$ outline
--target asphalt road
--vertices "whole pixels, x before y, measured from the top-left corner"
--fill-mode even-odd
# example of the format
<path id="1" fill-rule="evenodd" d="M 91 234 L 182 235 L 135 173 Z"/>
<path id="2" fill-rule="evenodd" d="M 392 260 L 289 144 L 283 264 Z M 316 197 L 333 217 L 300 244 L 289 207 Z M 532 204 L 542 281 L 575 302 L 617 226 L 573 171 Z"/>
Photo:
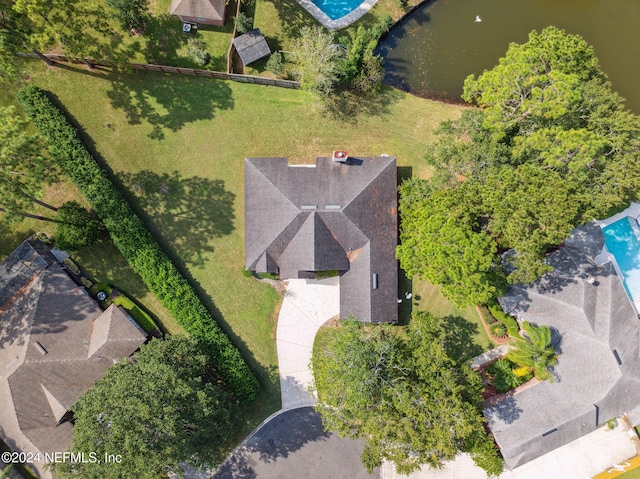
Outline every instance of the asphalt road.
<path id="1" fill-rule="evenodd" d="M 332 433 L 324 431 L 319 415 L 310 406 L 284 412 L 271 420 L 246 441 L 214 474 L 212 479 L 379 479 L 379 470 L 370 476 L 362 465 L 360 457 L 365 444 L 361 441 L 342 439 Z"/>

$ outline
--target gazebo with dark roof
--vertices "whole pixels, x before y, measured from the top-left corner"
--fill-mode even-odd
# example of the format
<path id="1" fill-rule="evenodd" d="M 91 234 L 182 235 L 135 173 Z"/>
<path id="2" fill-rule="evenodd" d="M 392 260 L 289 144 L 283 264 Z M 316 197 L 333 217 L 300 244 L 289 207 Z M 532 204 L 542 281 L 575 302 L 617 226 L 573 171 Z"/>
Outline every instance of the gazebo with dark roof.
<path id="1" fill-rule="evenodd" d="M 255 29 L 233 39 L 233 44 L 244 65 L 247 65 L 272 53 L 263 35 L 261 34 L 260 29 Z"/>
<path id="2" fill-rule="evenodd" d="M 395 252 L 397 244 L 397 181 L 396 160 L 392 157 L 350 158 L 345 161 L 334 161 L 330 158 L 317 158 L 315 165 L 289 165 L 286 158 L 245 158 L 245 269 L 260 273 L 276 273 L 282 278 L 310 278 L 318 272 L 335 270 L 340 273 L 340 313 L 343 318 L 353 317 L 362 322 L 398 322 L 397 296 L 398 279 Z"/>

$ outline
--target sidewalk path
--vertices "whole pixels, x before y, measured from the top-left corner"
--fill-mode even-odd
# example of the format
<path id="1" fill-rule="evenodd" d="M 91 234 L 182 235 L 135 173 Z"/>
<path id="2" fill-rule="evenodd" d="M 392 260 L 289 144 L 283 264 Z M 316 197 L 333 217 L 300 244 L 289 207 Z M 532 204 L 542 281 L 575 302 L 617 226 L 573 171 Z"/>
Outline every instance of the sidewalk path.
<path id="1" fill-rule="evenodd" d="M 307 390 L 312 382 L 312 374 L 309 368 L 315 335 L 320 327 L 326 322 L 339 314 L 339 276 L 320 280 L 293 279 L 285 282 L 286 291 L 279 315 L 276 336 L 282 403 L 282 409 L 314 405 L 317 399 Z"/>
<path id="2" fill-rule="evenodd" d="M 603 427 L 542 456 L 511 471 L 505 471 L 498 479 L 579 479 L 588 478 L 603 471 L 636 455 L 636 451 L 627 431 L 622 426 L 617 426 L 614 430 L 610 431 Z M 397 474 L 391 464 L 385 463 L 381 469 L 381 479 L 486 479 L 486 474 L 474 464 L 469 455 L 461 454 L 453 461 L 447 462 L 441 470 L 430 469 L 426 467 L 408 476 Z"/>

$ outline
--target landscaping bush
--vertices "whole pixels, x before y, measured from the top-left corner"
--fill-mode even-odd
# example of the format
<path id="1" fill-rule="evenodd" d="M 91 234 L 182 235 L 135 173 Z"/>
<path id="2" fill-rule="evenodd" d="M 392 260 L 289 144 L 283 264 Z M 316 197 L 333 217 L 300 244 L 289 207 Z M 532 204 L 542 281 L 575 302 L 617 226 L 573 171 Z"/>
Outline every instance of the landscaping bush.
<path id="1" fill-rule="evenodd" d="M 211 57 L 210 53 L 206 50 L 207 46 L 206 42 L 202 38 L 198 37 L 190 37 L 187 42 L 187 52 L 189 56 L 198 66 L 203 67 L 207 65 L 210 61 Z"/>
<path id="2" fill-rule="evenodd" d="M 283 57 L 282 53 L 278 52 L 273 52 L 270 56 L 265 66 L 267 70 L 273 73 L 278 76 L 284 74 L 284 64 Z"/>
<path id="3" fill-rule="evenodd" d="M 507 330 L 506 326 L 502 323 L 501 322 L 497 322 L 493 324 L 489 327 L 491 335 L 495 338 L 501 338 L 507 335 Z"/>
<path id="4" fill-rule="evenodd" d="M 204 344 L 218 372 L 225 383 L 240 399 L 250 400 L 255 398 L 259 391 L 259 384 L 238 350 L 215 321 L 193 289 L 162 250 L 139 217 L 86 149 L 76 129 L 61 110 L 53 104 L 45 91 L 35 86 L 30 86 L 20 91 L 18 98 L 23 108 L 40 132 L 49 142 L 51 154 L 85 195 L 95 211 L 102 220 L 114 243 L 132 267 L 141 277 L 147 286 L 161 301 L 183 328 Z"/>
<path id="5" fill-rule="evenodd" d="M 73 273 L 74 275 L 79 276 L 81 272 L 80 268 L 79 268 L 73 260 L 69 257 L 66 257 L 63 262 L 67 269 Z"/>
<path id="6" fill-rule="evenodd" d="M 243 34 L 247 32 L 252 29 L 253 23 L 253 18 L 249 16 L 244 12 L 240 12 L 234 19 L 236 29 L 238 33 Z"/>
<path id="7" fill-rule="evenodd" d="M 488 368 L 488 373 L 493 377 L 492 382 L 496 389 L 500 393 L 504 393 L 518 386 L 531 379 L 532 375 L 528 369 L 524 371 L 516 365 L 516 364 L 505 358 L 500 358 Z"/>
<path id="8" fill-rule="evenodd" d="M 509 335 L 510 336 L 515 338 L 519 337 L 519 326 L 515 318 L 505 313 L 497 302 L 488 304 L 488 307 L 492 315 L 499 321 L 504 324 L 506 328 Z"/>

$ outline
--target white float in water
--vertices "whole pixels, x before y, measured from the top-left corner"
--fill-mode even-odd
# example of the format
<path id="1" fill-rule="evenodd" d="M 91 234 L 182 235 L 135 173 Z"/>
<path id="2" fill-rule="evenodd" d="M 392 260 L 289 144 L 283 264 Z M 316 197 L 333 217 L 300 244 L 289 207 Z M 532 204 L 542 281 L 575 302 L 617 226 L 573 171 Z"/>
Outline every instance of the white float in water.
<path id="1" fill-rule="evenodd" d="M 482 20 L 480 16 L 478 14 L 475 19 L 476 24 L 477 23 L 482 22 Z"/>

